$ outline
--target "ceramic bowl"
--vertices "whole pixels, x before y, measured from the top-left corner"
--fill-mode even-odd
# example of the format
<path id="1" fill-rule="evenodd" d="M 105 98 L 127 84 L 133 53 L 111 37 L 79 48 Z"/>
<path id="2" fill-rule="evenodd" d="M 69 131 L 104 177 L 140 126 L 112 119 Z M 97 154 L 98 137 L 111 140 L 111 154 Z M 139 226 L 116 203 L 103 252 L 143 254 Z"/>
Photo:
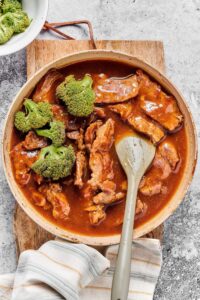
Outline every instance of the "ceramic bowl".
<path id="1" fill-rule="evenodd" d="M 33 41 L 40 32 L 46 20 L 48 9 L 48 0 L 24 0 L 22 1 L 23 7 L 23 9 L 27 12 L 29 17 L 32 21 L 29 27 L 22 33 L 14 35 L 8 42 L 2 45 L 0 45 L 0 56 L 7 55 L 18 51 L 24 48 Z"/>
<path id="2" fill-rule="evenodd" d="M 181 180 L 177 189 L 165 207 L 162 208 L 155 216 L 145 223 L 137 228 L 133 232 L 133 238 L 138 238 L 150 232 L 166 220 L 175 210 L 184 198 L 184 197 L 192 179 L 195 167 L 197 154 L 197 148 L 195 127 L 192 118 L 191 114 L 183 97 L 173 84 L 162 74 L 144 62 L 136 58 L 119 52 L 102 50 L 92 50 L 78 53 L 61 58 L 47 65 L 40 70 L 24 85 L 15 98 L 11 106 L 6 119 L 3 137 L 3 158 L 5 173 L 11 190 L 18 203 L 31 218 L 42 227 L 48 231 L 58 236 L 74 242 L 80 242 L 92 245 L 108 245 L 118 243 L 120 239 L 120 235 L 118 234 L 110 236 L 89 236 L 75 233 L 59 227 L 49 221 L 36 211 L 36 210 L 26 198 L 20 189 L 15 180 L 12 170 L 10 158 L 9 154 L 13 127 L 13 120 L 15 112 L 21 107 L 24 97 L 29 96 L 35 86 L 42 77 L 52 68 L 61 68 L 77 62 L 92 60 L 108 60 L 115 61 L 127 64 L 133 67 L 142 69 L 158 82 L 167 91 L 175 97 L 184 116 L 188 147 L 185 170 Z"/>

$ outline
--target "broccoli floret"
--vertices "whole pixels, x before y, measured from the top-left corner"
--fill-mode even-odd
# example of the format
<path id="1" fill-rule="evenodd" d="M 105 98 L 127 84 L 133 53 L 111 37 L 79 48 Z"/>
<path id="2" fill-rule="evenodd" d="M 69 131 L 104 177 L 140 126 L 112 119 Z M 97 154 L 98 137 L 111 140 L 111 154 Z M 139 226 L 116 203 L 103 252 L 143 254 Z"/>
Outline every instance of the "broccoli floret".
<path id="1" fill-rule="evenodd" d="M 74 164 L 75 160 L 75 155 L 73 147 L 71 145 L 67 147 L 63 146 L 59 147 L 52 145 L 47 147 L 46 147 L 41 150 L 38 160 L 31 166 L 31 169 L 38 174 L 44 177 L 53 179 L 54 180 L 58 180 L 58 179 L 66 177 L 71 174 L 72 168 Z"/>
<path id="2" fill-rule="evenodd" d="M 36 129 L 40 128 L 44 126 L 49 122 L 51 121 L 53 115 L 51 110 L 51 106 L 49 103 L 45 102 L 39 102 L 37 103 L 29 99 L 26 99 L 24 103 L 25 111 L 25 112 L 20 111 L 15 114 L 15 119 L 14 123 L 16 128 L 21 131 L 23 132 L 27 132 L 32 129 Z"/>
<path id="3" fill-rule="evenodd" d="M 11 13 L 7 13 L 7 15 L 9 15 L 13 22 L 13 25 L 14 33 L 19 33 L 24 32 L 29 25 L 30 25 L 30 21 L 26 12 L 22 11 L 18 10 L 20 11 L 18 11 Z"/>
<path id="4" fill-rule="evenodd" d="M 93 110 L 94 107 L 95 95 L 94 91 L 92 89 L 92 84 L 93 82 L 91 77 L 87 75 L 81 80 L 76 80 L 73 75 L 70 75 L 66 77 L 64 82 L 63 82 L 58 86 L 56 90 L 56 94 L 58 98 L 64 101 L 64 102 L 67 106 L 68 111 L 71 115 L 79 117 L 85 117 L 91 114 Z"/>
<path id="5" fill-rule="evenodd" d="M 0 16 L 2 14 L 2 10 L 3 0 L 0 0 Z"/>
<path id="6" fill-rule="evenodd" d="M 36 132 L 39 136 L 43 136 L 48 138 L 52 140 L 52 143 L 56 146 L 60 146 L 64 143 L 65 139 L 65 127 L 63 122 L 58 121 L 54 121 L 50 123 L 50 129 L 40 129 L 36 130 Z"/>
<path id="7" fill-rule="evenodd" d="M 14 33 L 20 33 L 24 31 L 30 24 L 30 20 L 26 12 L 22 10 L 22 6 L 21 1 L 13 0 L 3 0 L 5 1 L 0 0 L 0 44 L 4 44 L 5 43 L 11 38 Z"/>
<path id="8" fill-rule="evenodd" d="M 7 42 L 11 38 L 14 33 L 14 26 L 13 19 L 7 14 L 0 16 L 0 44 L 3 44 Z"/>
<path id="9" fill-rule="evenodd" d="M 22 8 L 22 6 L 21 1 L 15 0 L 4 0 L 2 3 L 1 9 L 2 9 L 3 14 L 7 13 L 8 12 L 14 12 L 18 10 L 21 10 Z"/>

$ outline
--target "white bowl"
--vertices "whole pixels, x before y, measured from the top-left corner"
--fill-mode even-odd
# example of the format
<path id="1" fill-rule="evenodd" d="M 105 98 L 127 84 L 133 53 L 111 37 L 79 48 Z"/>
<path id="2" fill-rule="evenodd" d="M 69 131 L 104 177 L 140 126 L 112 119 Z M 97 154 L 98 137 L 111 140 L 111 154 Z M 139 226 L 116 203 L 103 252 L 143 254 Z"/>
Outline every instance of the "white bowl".
<path id="1" fill-rule="evenodd" d="M 22 2 L 23 8 L 28 14 L 29 18 L 33 20 L 32 21 L 30 25 L 26 30 L 25 32 L 18 34 L 14 35 L 8 42 L 2 45 L 0 45 L 0 56 L 7 55 L 18 51 L 22 49 L 32 42 L 40 32 L 43 26 L 47 16 L 48 8 L 48 0 L 23 0 Z"/>

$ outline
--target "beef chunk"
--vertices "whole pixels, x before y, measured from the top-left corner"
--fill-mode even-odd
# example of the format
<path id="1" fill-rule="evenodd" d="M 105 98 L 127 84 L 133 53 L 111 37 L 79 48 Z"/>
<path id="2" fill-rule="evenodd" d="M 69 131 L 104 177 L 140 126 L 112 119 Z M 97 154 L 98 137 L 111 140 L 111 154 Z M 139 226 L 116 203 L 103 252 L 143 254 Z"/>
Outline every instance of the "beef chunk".
<path id="1" fill-rule="evenodd" d="M 80 133 L 77 129 L 76 131 L 67 132 L 66 136 L 70 139 L 74 140 L 78 140 Z"/>
<path id="2" fill-rule="evenodd" d="M 91 178 L 88 182 L 87 189 L 84 189 L 84 194 L 91 198 L 93 203 L 86 208 L 90 212 L 89 216 L 91 224 L 96 224 L 101 220 L 105 218 L 104 205 L 108 205 L 123 198 L 126 195 L 122 192 L 116 192 L 116 185 L 113 181 L 114 177 L 113 166 L 113 162 L 109 152 L 113 144 L 114 140 L 114 121 L 111 119 L 109 119 L 102 125 L 101 121 L 93 123 L 86 133 L 86 137 L 87 145 L 89 144 L 90 154 L 89 164 L 91 171 Z"/>
<path id="3" fill-rule="evenodd" d="M 53 207 L 52 212 L 54 218 L 57 219 L 65 220 L 68 219 L 68 216 L 70 212 L 70 207 L 67 198 L 63 192 L 62 193 L 62 188 L 60 184 L 52 183 L 48 184 L 46 184 L 42 185 L 39 189 L 39 191 Z"/>
<path id="4" fill-rule="evenodd" d="M 141 181 L 139 190 L 143 194 L 147 196 L 152 196 L 161 193 L 163 189 L 164 184 L 164 180 L 168 178 L 169 176 L 175 169 L 179 160 L 179 156 L 176 149 L 174 145 L 168 142 L 162 142 L 157 149 L 155 157 L 153 161 L 152 166 L 149 171 L 145 175 Z"/>
<path id="5" fill-rule="evenodd" d="M 31 150 L 40 149 L 47 146 L 48 144 L 47 139 L 43 137 L 37 136 L 37 134 L 33 131 L 31 131 L 26 135 L 25 140 L 23 143 L 24 146 L 27 150 Z"/>
<path id="6" fill-rule="evenodd" d="M 68 129 L 70 120 L 69 121 L 69 117 L 66 111 L 66 108 L 65 107 L 60 105 L 55 104 L 53 105 L 52 106 L 53 118 L 57 121 L 63 122 L 65 126 L 66 129 Z"/>
<path id="7" fill-rule="evenodd" d="M 138 94 L 139 85 L 138 82 L 137 77 L 136 75 L 132 75 L 126 78 L 119 79 L 115 78 L 108 78 L 105 74 L 101 74 L 95 78 L 94 83 L 94 88 L 96 96 L 96 98 L 95 102 L 98 103 L 117 103 L 126 101 L 134 97 Z"/>
<path id="8" fill-rule="evenodd" d="M 110 204 L 114 202 L 118 201 L 125 197 L 125 193 L 121 192 L 116 193 L 116 185 L 113 181 L 107 180 L 101 184 L 101 188 L 102 192 L 98 193 L 95 197 L 94 195 L 93 202 L 96 204 Z"/>
<path id="9" fill-rule="evenodd" d="M 145 213 L 147 209 L 147 204 L 144 202 L 138 197 L 136 203 L 135 213 L 136 217 L 140 215 L 141 217 L 141 214 L 145 214 Z M 120 216 L 115 219 L 112 224 L 114 226 L 119 226 L 123 224 L 124 216 L 124 214 L 120 214 Z M 121 209 L 123 208 L 125 211 L 125 202 L 124 205 Z"/>
<path id="10" fill-rule="evenodd" d="M 180 159 L 177 151 L 173 144 L 169 142 L 164 142 L 166 143 L 162 143 L 159 147 L 159 151 L 162 157 L 166 159 L 170 165 L 170 167 L 174 170 L 176 168 L 177 164 L 178 163 Z"/>
<path id="11" fill-rule="evenodd" d="M 36 102 L 44 102 L 55 103 L 55 93 L 56 85 L 54 84 L 61 82 L 63 79 L 64 81 L 64 76 L 56 70 L 51 70 L 44 76 L 38 84 L 35 91 L 33 95 L 33 100 Z M 54 93 L 52 92 L 54 89 Z"/>
<path id="12" fill-rule="evenodd" d="M 87 129 L 85 133 L 85 140 L 86 148 L 89 150 L 91 150 L 91 147 L 96 137 L 96 132 L 99 127 L 103 124 L 101 120 L 97 120 L 96 122 L 90 124 L 90 125 Z"/>
<path id="13" fill-rule="evenodd" d="M 93 225 L 97 225 L 105 219 L 106 215 L 104 208 L 104 205 L 93 205 L 89 207 L 85 209 L 85 210 L 89 212 L 89 219 L 91 224 Z"/>
<path id="14" fill-rule="evenodd" d="M 83 180 L 85 170 L 86 166 L 86 161 L 85 152 L 83 151 L 78 151 L 76 155 L 76 168 L 75 179 L 74 184 L 80 188 L 82 188 L 84 183 Z"/>
<path id="15" fill-rule="evenodd" d="M 91 176 L 91 180 L 89 182 L 94 189 L 100 188 L 102 183 L 106 180 L 111 180 L 114 178 L 113 167 L 113 162 L 109 153 L 114 141 L 114 122 L 112 119 L 108 119 L 105 124 L 99 127 L 96 133 L 96 138 L 93 143 L 91 149 L 90 157 L 89 161 L 89 165 L 92 172 Z"/>
<path id="16" fill-rule="evenodd" d="M 181 125 L 183 121 L 183 116 L 180 111 L 175 98 L 172 96 L 170 96 L 163 92 L 158 84 L 150 80 L 151 79 L 140 70 L 138 69 L 137 74 L 139 82 L 139 91 L 138 95 L 140 106 L 145 113 L 154 120 L 161 124 L 165 128 L 170 131 L 173 131 Z"/>
<path id="17" fill-rule="evenodd" d="M 106 115 L 104 108 L 100 107 L 94 107 L 94 112 L 93 113 L 98 117 L 102 119 L 103 119 L 107 116 Z"/>
<path id="18" fill-rule="evenodd" d="M 120 104 L 109 106 L 110 109 L 120 115 L 124 121 L 128 122 L 135 130 L 143 134 L 148 136 L 152 141 L 155 144 L 161 141 L 165 135 L 164 131 L 158 126 L 152 122 L 146 117 L 142 111 L 138 109 L 139 108 L 133 104 L 135 103 L 129 102 L 127 103 Z"/>
<path id="19" fill-rule="evenodd" d="M 17 181 L 20 185 L 24 186 L 28 184 L 31 178 L 31 166 L 37 159 L 39 151 L 36 150 L 32 151 L 28 151 L 24 146 L 24 142 L 20 142 L 22 143 L 17 144 L 12 150 L 10 154 L 14 165 L 15 175 L 15 177 Z"/>

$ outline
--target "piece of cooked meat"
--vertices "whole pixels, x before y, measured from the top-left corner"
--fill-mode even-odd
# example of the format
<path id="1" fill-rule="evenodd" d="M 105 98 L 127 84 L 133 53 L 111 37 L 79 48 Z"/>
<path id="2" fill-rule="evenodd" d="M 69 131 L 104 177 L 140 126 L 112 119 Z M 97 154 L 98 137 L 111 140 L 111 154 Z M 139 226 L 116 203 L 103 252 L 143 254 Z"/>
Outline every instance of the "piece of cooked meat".
<path id="1" fill-rule="evenodd" d="M 109 152 L 113 144 L 114 140 L 114 120 L 108 119 L 103 125 L 101 121 L 92 123 L 86 133 L 85 140 L 87 145 L 89 145 L 90 153 L 89 165 L 91 170 L 91 178 L 88 182 L 83 194 L 85 198 L 91 199 L 93 204 L 88 206 L 91 210 L 89 216 L 91 224 L 98 224 L 101 220 L 105 218 L 105 211 L 103 210 L 104 206 L 110 204 L 123 198 L 125 194 L 121 192 L 116 192 L 116 184 L 112 181 L 114 177 L 113 165 L 113 161 Z"/>
<path id="2" fill-rule="evenodd" d="M 101 192 L 98 194 L 93 198 L 93 202 L 96 204 L 112 204 L 112 203 L 120 200 L 124 198 L 125 197 L 125 193 L 119 192 L 120 193 L 115 193 L 117 192 L 110 190 L 112 191 L 102 192 Z"/>
<path id="3" fill-rule="evenodd" d="M 41 185 L 43 183 L 44 179 L 44 177 L 36 173 L 33 173 L 33 178 L 35 182 L 39 185 Z"/>
<path id="4" fill-rule="evenodd" d="M 46 206 L 47 202 L 46 197 L 41 193 L 33 190 L 31 194 L 31 197 L 35 205 L 42 207 Z"/>
<path id="5" fill-rule="evenodd" d="M 40 187 L 39 190 L 46 198 L 48 202 L 50 202 L 53 207 L 52 213 L 54 218 L 57 219 L 65 220 L 68 219 L 68 216 L 70 212 L 70 207 L 67 199 L 65 195 L 62 191 L 62 188 L 60 184 L 55 183 L 51 183 L 49 184 L 45 184 Z"/>
<path id="6" fill-rule="evenodd" d="M 65 126 L 66 129 L 68 129 L 68 125 L 70 121 L 69 122 L 69 117 L 67 113 L 65 108 L 64 107 L 60 105 L 55 104 L 51 106 L 52 111 L 54 120 L 63 122 Z"/>
<path id="7" fill-rule="evenodd" d="M 108 152 L 111 148 L 113 144 L 114 140 L 114 136 L 115 124 L 114 120 L 110 118 L 101 126 L 98 129 L 96 133 L 96 138 L 93 143 L 91 152 Z"/>
<path id="8" fill-rule="evenodd" d="M 34 131 L 30 131 L 26 136 L 24 141 L 23 143 L 24 147 L 28 150 L 32 150 L 39 149 L 46 147 L 48 144 L 47 139 L 45 137 L 41 137 L 37 135 Z"/>
<path id="9" fill-rule="evenodd" d="M 113 166 L 113 162 L 109 154 L 110 153 L 104 152 L 106 153 L 96 152 L 91 152 L 89 161 L 89 165 L 92 172 L 91 177 L 91 178 L 88 182 L 92 187 L 95 190 L 101 188 L 101 184 L 106 180 L 112 180 L 114 177 Z"/>
<path id="10" fill-rule="evenodd" d="M 78 151 L 76 154 L 76 168 L 75 179 L 74 184 L 80 188 L 80 189 L 82 188 L 84 183 L 83 180 L 85 170 L 86 166 L 86 157 L 84 151 Z"/>
<path id="11" fill-rule="evenodd" d="M 156 177 L 154 180 L 150 178 L 152 177 L 150 176 L 146 177 L 143 177 L 143 178 L 140 184 L 140 188 L 139 189 L 142 194 L 146 196 L 151 196 L 156 195 L 161 193 L 162 189 L 162 181 L 161 181 Z"/>
<path id="12" fill-rule="evenodd" d="M 37 159 L 39 152 L 38 150 L 30 151 L 27 150 L 24 146 L 24 142 L 21 142 L 14 147 L 10 153 L 13 163 L 15 172 L 15 177 L 17 181 L 20 185 L 27 185 L 31 178 L 31 166 Z"/>
<path id="13" fill-rule="evenodd" d="M 164 157 L 168 161 L 172 169 L 175 169 L 180 159 L 177 151 L 173 144 L 169 142 L 166 142 L 159 145 L 159 152 L 163 158 Z"/>
<path id="14" fill-rule="evenodd" d="M 78 150 L 84 150 L 85 148 L 84 140 L 84 136 L 85 134 L 83 129 L 81 128 L 80 127 L 80 131 L 76 130 L 75 131 L 67 132 L 66 135 L 69 139 L 75 140 L 78 148 Z"/>
<path id="15" fill-rule="evenodd" d="M 126 101 L 136 96 L 137 96 L 139 88 L 138 80 L 136 75 L 132 75 L 126 78 L 118 79 L 112 78 L 108 78 L 106 75 L 102 74 L 98 75 L 100 76 L 95 76 L 94 85 L 94 89 L 96 96 L 95 104 L 96 103 L 117 103 Z"/>
<path id="16" fill-rule="evenodd" d="M 84 125 L 82 124 L 87 122 L 86 121 L 80 118 L 76 118 L 69 115 L 67 116 L 69 117 L 68 122 L 66 128 L 68 132 L 71 131 L 75 131 L 80 130 L 80 128 Z"/>
<path id="17" fill-rule="evenodd" d="M 155 158 L 153 162 L 153 166 L 157 169 L 157 173 L 159 173 L 159 178 L 160 180 L 164 180 L 164 179 L 168 178 L 171 173 L 172 170 L 169 163 L 167 159 L 161 155 L 159 150 L 158 150 L 155 156 Z"/>
<path id="18" fill-rule="evenodd" d="M 128 187 L 128 183 L 127 180 L 125 180 L 120 184 L 122 185 L 120 185 L 122 190 L 125 191 L 127 191 Z"/>
<path id="19" fill-rule="evenodd" d="M 44 102 L 55 103 L 55 93 L 52 93 L 52 90 L 53 86 L 55 91 L 56 87 L 55 84 L 61 82 L 64 78 L 64 76 L 56 70 L 51 70 L 44 76 L 38 84 L 35 91 L 33 95 L 33 100 L 36 102 Z"/>
<path id="20" fill-rule="evenodd" d="M 158 151 L 157 152 L 153 161 L 152 166 L 148 173 L 145 175 L 141 181 L 139 190 L 143 195 L 148 196 L 152 196 L 161 193 L 164 179 L 168 178 L 172 171 L 169 164 L 167 160 L 162 157 Z"/>
<path id="21" fill-rule="evenodd" d="M 85 140 L 86 148 L 89 150 L 91 150 L 91 147 L 93 143 L 95 138 L 96 138 L 96 132 L 99 127 L 102 126 L 103 122 L 101 120 L 97 120 L 96 122 L 90 124 L 85 133 Z"/>
<path id="22" fill-rule="evenodd" d="M 85 136 L 84 131 L 81 127 L 80 129 L 79 136 L 77 140 L 77 145 L 79 150 L 84 150 L 85 149 L 84 138 L 84 134 Z"/>
<path id="23" fill-rule="evenodd" d="M 138 109 L 138 107 L 131 102 L 127 103 L 119 104 L 115 105 L 111 105 L 110 104 L 109 109 L 115 112 L 121 116 L 123 120 L 127 122 L 137 131 L 149 137 L 154 144 L 156 144 L 162 140 L 165 135 L 164 131 L 158 126 L 152 122 L 146 117 L 142 111 Z"/>
<path id="24" fill-rule="evenodd" d="M 95 192 L 91 185 L 87 182 L 86 182 L 83 187 L 80 191 L 81 195 L 84 199 L 84 204 L 86 200 L 87 204 L 86 206 L 89 206 L 90 203 L 90 205 L 94 203 L 93 202 L 92 199 L 95 194 Z M 89 201 L 89 204 L 88 203 Z"/>
<path id="25" fill-rule="evenodd" d="M 170 131 L 173 131 L 181 125 L 183 121 L 183 116 L 180 111 L 175 98 L 166 94 L 162 91 L 160 86 L 155 82 L 151 81 L 149 77 L 140 70 L 138 70 L 137 73 L 139 84 L 139 90 L 138 97 L 140 104 L 140 106 L 146 114 L 159 123 L 165 128 Z"/>
<path id="26" fill-rule="evenodd" d="M 147 210 L 147 204 L 144 202 L 139 198 L 137 198 L 135 213 L 137 215 L 143 213 Z"/>
<path id="27" fill-rule="evenodd" d="M 85 210 L 89 212 L 89 219 L 91 224 L 94 225 L 99 225 L 101 221 L 102 222 L 105 219 L 106 215 L 105 211 L 104 210 L 104 205 L 94 205 L 87 207 Z"/>
<path id="28" fill-rule="evenodd" d="M 104 108 L 100 107 L 94 107 L 94 109 L 93 113 L 99 117 L 99 118 L 103 119 L 107 116 L 106 115 Z"/>
<path id="29" fill-rule="evenodd" d="M 76 131 L 67 132 L 66 135 L 69 139 L 76 140 L 78 140 L 80 133 L 77 129 Z"/>
<path id="30" fill-rule="evenodd" d="M 89 182 L 94 189 L 100 188 L 101 184 L 106 180 L 111 180 L 114 178 L 113 167 L 113 162 L 109 153 L 114 141 L 114 122 L 112 119 L 108 119 L 104 124 L 97 129 L 96 133 L 96 137 L 92 145 L 90 153 L 89 165 L 92 172 L 90 181 Z"/>
<path id="31" fill-rule="evenodd" d="M 112 203 L 120 200 L 125 197 L 125 193 L 121 192 L 116 193 L 116 185 L 113 181 L 107 180 L 105 180 L 101 185 L 100 183 L 100 187 L 102 191 L 103 192 L 98 193 L 95 197 L 94 195 L 93 202 L 96 204 L 112 204 Z"/>
<path id="32" fill-rule="evenodd" d="M 91 178 L 89 182 L 94 190 L 100 190 L 98 194 L 93 197 L 93 202 L 96 204 L 110 204 L 123 198 L 125 194 L 120 192 L 118 194 L 116 191 L 116 184 L 112 181 L 114 177 L 113 166 L 113 162 L 110 155 L 109 151 L 113 145 L 114 137 L 114 120 L 110 119 L 103 125 L 98 124 L 96 121 L 95 128 L 98 127 L 96 134 L 96 138 L 92 144 L 90 158 L 89 162 L 90 168 L 92 172 Z M 93 135 L 92 138 L 93 141 Z"/>
<path id="33" fill-rule="evenodd" d="M 147 209 L 147 204 L 144 202 L 138 197 L 137 198 L 135 212 L 135 217 L 137 218 L 138 215 L 145 214 L 145 213 Z M 118 217 L 113 221 L 112 226 L 119 226 L 123 224 L 124 214 L 120 214 L 119 217 Z M 124 210 L 125 208 L 125 203 L 124 201 L 124 206 L 120 208 Z"/>
<path id="34" fill-rule="evenodd" d="M 140 185 L 139 189 L 142 194 L 148 196 L 152 196 L 161 193 L 163 189 L 164 180 L 168 178 L 171 173 L 173 172 L 176 167 L 179 160 L 179 156 L 176 149 L 174 145 L 168 142 L 162 142 L 157 149 L 155 157 L 152 163 L 152 165 L 149 171 L 145 174 L 140 183 Z"/>
<path id="35" fill-rule="evenodd" d="M 91 115 L 87 118 L 86 122 L 86 126 L 87 128 L 90 124 L 95 122 L 100 119 L 103 120 L 105 120 L 106 116 L 106 113 L 104 108 L 102 107 L 96 107 L 98 106 L 94 107 L 94 109 Z"/>

